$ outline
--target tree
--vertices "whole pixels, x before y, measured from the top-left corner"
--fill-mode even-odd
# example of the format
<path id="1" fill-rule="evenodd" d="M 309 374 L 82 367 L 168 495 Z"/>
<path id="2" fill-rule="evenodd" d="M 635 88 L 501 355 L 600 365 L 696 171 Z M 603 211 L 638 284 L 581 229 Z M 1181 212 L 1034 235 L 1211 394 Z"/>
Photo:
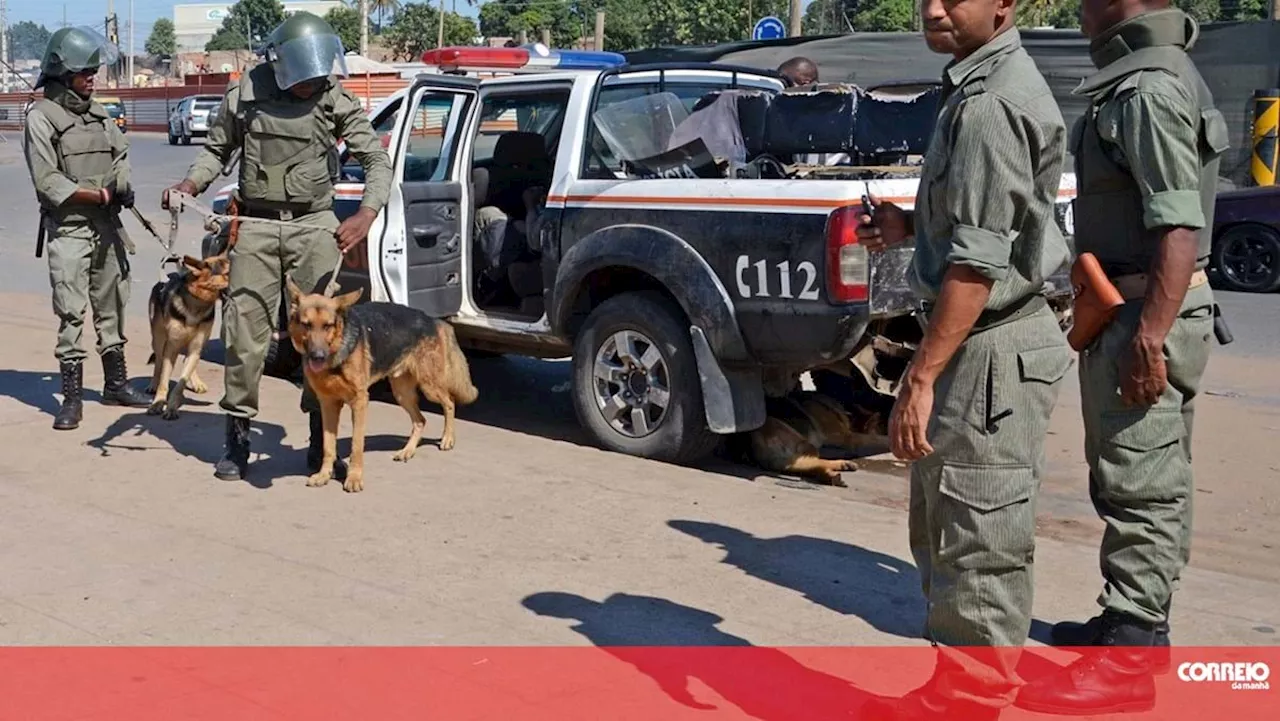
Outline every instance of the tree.
<path id="1" fill-rule="evenodd" d="M 400 10 L 402 3 L 398 0 L 370 0 L 369 4 L 371 11 L 376 11 L 377 15 L 377 25 L 379 32 L 383 31 L 385 27 L 385 14 L 388 9 L 394 14 Z"/>
<path id="2" fill-rule="evenodd" d="M 564 47 L 570 46 L 582 35 L 582 23 L 574 16 L 569 2 L 545 2 L 533 4 L 524 0 L 492 0 L 479 8 L 480 34 L 487 37 L 516 36 L 523 30 L 527 33 L 531 42 L 539 41 L 542 29 L 550 30 L 553 45 Z M 592 15 L 592 27 L 594 27 L 594 5 Z M 606 39 L 609 34 L 606 28 Z"/>
<path id="3" fill-rule="evenodd" d="M 344 49 L 349 51 L 353 50 L 358 51 L 360 46 L 360 25 L 361 17 L 358 11 L 349 7 L 333 7 L 323 18 L 333 27 L 341 39 Z"/>
<path id="4" fill-rule="evenodd" d="M 286 19 L 284 8 L 280 0 L 239 0 L 231 8 L 219 29 L 206 45 L 206 51 L 250 49 L 250 44 L 246 34 L 247 29 L 253 34 L 252 45 L 255 50 L 275 28 Z"/>
<path id="5" fill-rule="evenodd" d="M 396 59 L 414 60 L 427 50 L 436 47 L 440 18 L 438 10 L 430 5 L 417 3 L 409 3 L 404 5 L 383 35 Z M 474 42 L 477 32 L 475 24 L 468 18 L 447 11 L 444 15 L 444 45 L 468 45 Z"/>
<path id="6" fill-rule="evenodd" d="M 51 32 L 43 25 L 28 21 L 23 21 L 13 25 L 9 29 L 9 57 L 5 60 L 12 62 L 16 59 L 42 59 L 51 36 Z"/>
<path id="7" fill-rule="evenodd" d="M 161 18 L 155 21 L 152 31 L 145 44 L 144 49 L 150 56 L 170 56 L 176 52 L 176 39 L 175 30 L 172 20 L 165 18 Z"/>
<path id="8" fill-rule="evenodd" d="M 915 0 L 865 0 L 858 4 L 858 10 L 850 19 L 855 30 L 865 32 L 881 32 L 910 31 L 916 28 L 917 10 Z"/>

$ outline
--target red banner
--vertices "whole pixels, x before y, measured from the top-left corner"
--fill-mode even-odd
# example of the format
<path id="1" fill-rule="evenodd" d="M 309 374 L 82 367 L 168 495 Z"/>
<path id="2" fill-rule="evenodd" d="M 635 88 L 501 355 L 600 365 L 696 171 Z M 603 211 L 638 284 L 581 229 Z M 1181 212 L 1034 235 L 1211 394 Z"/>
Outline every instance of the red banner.
<path id="1" fill-rule="evenodd" d="M 836 647 L 766 648 L 748 647 L 305 647 L 275 648 L 211 647 L 29 647 L 0 649 L 0 718 L 25 720 L 179 721 L 186 720 L 251 721 L 284 719 L 335 720 L 654 721 L 753 719 L 771 721 L 857 719 L 862 705 L 873 698 L 894 698 L 924 683 L 933 671 L 936 655 L 932 648 Z M 1280 664 L 1280 647 L 1174 648 L 1170 671 L 1155 678 L 1156 698 L 1153 711 L 1094 718 L 1249 721 L 1280 718 L 1280 696 L 1270 689 L 1270 670 Z M 1050 673 L 1079 656 L 1064 650 L 1033 647 L 1023 652 L 1017 670 L 1026 682 Z M 1012 707 L 1000 719 L 1043 719 L 1047 716 Z"/>

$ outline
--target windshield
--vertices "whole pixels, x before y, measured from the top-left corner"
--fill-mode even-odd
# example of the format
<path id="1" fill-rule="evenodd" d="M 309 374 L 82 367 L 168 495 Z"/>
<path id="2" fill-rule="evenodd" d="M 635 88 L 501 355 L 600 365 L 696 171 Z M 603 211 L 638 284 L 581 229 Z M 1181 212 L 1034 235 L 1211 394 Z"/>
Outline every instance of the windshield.
<path id="1" fill-rule="evenodd" d="M 217 108 L 221 104 L 221 99 L 200 99 L 194 102 L 194 110 L 209 111 Z"/>
<path id="2" fill-rule="evenodd" d="M 116 118 L 121 117 L 124 113 L 124 108 L 122 104 L 114 102 L 110 102 L 103 104 L 103 106 L 111 117 Z"/>

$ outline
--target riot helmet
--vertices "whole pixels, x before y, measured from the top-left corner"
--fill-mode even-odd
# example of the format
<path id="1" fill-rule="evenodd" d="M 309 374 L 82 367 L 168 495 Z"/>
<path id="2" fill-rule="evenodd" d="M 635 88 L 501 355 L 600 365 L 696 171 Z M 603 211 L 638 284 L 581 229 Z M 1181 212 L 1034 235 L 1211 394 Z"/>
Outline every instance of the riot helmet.
<path id="1" fill-rule="evenodd" d="M 89 27 L 78 26 L 59 29 L 50 37 L 41 65 L 41 73 L 35 87 L 40 88 L 51 78 L 56 78 L 90 69 L 95 69 L 104 65 L 114 65 L 119 59 L 119 49 L 99 33 Z"/>
<path id="2" fill-rule="evenodd" d="M 278 26 L 268 37 L 263 50 L 264 57 L 272 67 L 277 85 L 282 90 L 286 90 L 301 82 L 332 75 L 347 76 L 343 46 L 340 38 L 328 22 L 313 14 L 299 10 Z"/>

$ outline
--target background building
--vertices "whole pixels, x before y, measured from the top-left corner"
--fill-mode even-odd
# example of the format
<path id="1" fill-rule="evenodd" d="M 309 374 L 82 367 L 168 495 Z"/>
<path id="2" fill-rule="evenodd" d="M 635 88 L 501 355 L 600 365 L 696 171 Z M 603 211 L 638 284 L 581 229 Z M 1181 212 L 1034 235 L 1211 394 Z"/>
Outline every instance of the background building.
<path id="1" fill-rule="evenodd" d="M 174 4 L 173 18 L 177 43 L 178 53 L 203 51 L 205 46 L 219 28 L 234 2 L 217 2 L 213 3 Z M 330 9 L 343 6 L 341 0 L 327 0 L 293 1 L 285 0 L 283 4 L 287 15 L 299 11 L 306 11 L 323 17 Z"/>

